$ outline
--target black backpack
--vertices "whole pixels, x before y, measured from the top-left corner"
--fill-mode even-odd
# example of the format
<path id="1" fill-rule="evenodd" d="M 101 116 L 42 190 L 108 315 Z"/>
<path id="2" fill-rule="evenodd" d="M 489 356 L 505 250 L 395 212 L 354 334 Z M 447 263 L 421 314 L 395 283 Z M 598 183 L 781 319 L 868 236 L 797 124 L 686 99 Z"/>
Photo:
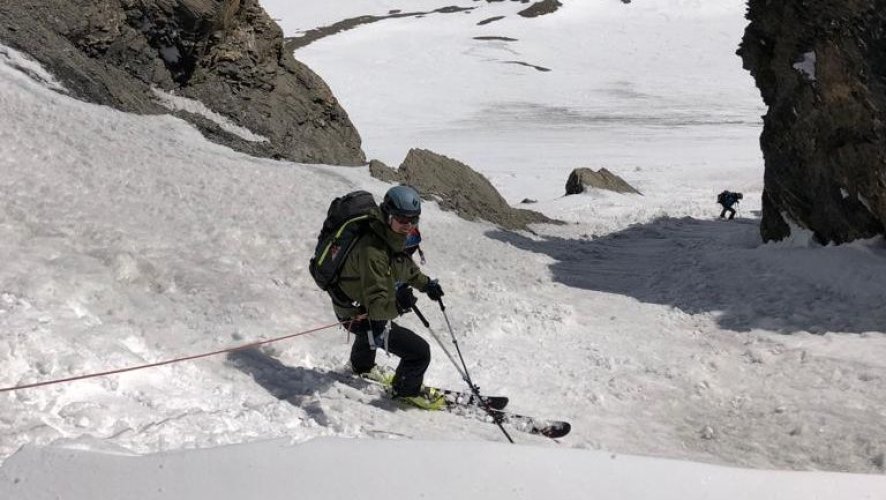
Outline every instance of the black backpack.
<path id="1" fill-rule="evenodd" d="M 717 197 L 717 203 L 722 204 L 733 203 L 737 203 L 743 198 L 743 194 L 735 192 L 723 191 Z"/>
<path id="2" fill-rule="evenodd" d="M 320 232 L 316 248 L 309 265 L 309 271 L 318 286 L 329 293 L 335 303 L 342 306 L 349 306 L 354 302 L 339 289 L 338 284 L 341 270 L 347 257 L 357 242 L 367 231 L 371 212 L 377 205 L 371 193 L 364 191 L 355 191 L 332 200 Z"/>

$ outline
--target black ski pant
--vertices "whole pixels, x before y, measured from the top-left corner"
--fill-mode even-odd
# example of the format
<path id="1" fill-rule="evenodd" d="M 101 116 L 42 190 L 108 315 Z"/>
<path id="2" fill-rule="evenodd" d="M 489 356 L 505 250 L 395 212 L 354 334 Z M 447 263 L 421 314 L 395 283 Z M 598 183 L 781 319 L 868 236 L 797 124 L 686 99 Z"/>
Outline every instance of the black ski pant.
<path id="1" fill-rule="evenodd" d="M 720 218 L 724 218 L 728 210 L 730 212 L 730 216 L 728 217 L 730 220 L 733 219 L 736 213 L 736 210 L 731 207 L 732 206 L 728 207 L 724 206 L 724 207 L 720 215 Z"/>
<path id="2" fill-rule="evenodd" d="M 413 331 L 391 322 L 388 343 L 389 352 L 400 358 L 393 382 L 393 391 L 395 395 L 408 397 L 419 395 L 424 375 L 430 363 L 430 349 L 428 343 Z M 367 333 L 370 329 L 370 323 L 367 319 L 348 323 L 348 330 L 356 335 L 351 351 L 350 360 L 354 372 L 358 374 L 368 372 L 375 364 L 376 351 L 370 347 Z M 379 344 L 377 349 L 383 349 L 383 343 Z"/>

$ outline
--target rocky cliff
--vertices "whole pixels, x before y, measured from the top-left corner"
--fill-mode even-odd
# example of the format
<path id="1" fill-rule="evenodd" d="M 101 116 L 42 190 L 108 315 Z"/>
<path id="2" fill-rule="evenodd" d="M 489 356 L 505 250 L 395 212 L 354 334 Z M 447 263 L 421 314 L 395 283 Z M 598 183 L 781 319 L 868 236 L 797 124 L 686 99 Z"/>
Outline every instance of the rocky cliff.
<path id="1" fill-rule="evenodd" d="M 255 0 L 17 0 L 0 2 L 0 42 L 30 54 L 55 74 L 76 97 L 131 112 L 144 113 L 168 112 L 159 103 L 151 87 L 199 101 L 217 113 L 263 137 L 269 141 L 246 140 L 198 114 L 181 111 L 176 114 L 194 123 L 211 139 L 251 154 L 284 158 L 302 162 L 354 165 L 365 164 L 359 135 L 325 83 L 283 48 L 282 32 Z"/>
<path id="2" fill-rule="evenodd" d="M 886 221 L 886 20 L 886 0 L 749 0 L 747 17 L 750 21 L 739 50 L 745 68 L 751 72 L 768 107 L 760 142 L 766 162 L 761 232 L 764 240 L 779 240 L 791 234 L 791 224 L 811 230 L 818 241 L 839 243 L 883 234 Z"/>

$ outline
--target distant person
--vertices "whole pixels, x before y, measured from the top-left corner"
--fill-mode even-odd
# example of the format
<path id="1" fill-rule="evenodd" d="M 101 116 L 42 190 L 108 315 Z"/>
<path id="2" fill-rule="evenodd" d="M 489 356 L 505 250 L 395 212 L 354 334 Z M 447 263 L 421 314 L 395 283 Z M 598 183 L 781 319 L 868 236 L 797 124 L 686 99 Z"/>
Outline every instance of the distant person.
<path id="1" fill-rule="evenodd" d="M 717 203 L 722 205 L 723 209 L 720 214 L 719 218 L 724 218 L 727 212 L 730 212 L 728 219 L 732 221 L 737 211 L 732 207 L 740 201 L 743 197 L 742 193 L 732 192 L 725 190 L 719 194 L 717 198 Z"/>
<path id="2" fill-rule="evenodd" d="M 420 246 L 421 240 L 422 240 L 420 231 L 418 226 L 414 226 L 407 236 L 405 244 L 405 253 L 412 257 L 417 251 L 420 258 L 420 263 L 425 266 L 426 262 L 426 258 Z"/>

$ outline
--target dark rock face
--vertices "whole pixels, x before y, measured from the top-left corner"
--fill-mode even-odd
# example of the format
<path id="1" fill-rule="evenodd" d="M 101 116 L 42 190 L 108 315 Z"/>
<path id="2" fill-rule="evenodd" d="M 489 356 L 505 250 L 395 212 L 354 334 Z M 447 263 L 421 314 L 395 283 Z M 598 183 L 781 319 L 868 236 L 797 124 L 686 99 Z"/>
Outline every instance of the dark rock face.
<path id="1" fill-rule="evenodd" d="M 595 171 L 589 168 L 577 168 L 572 171 L 566 183 L 566 195 L 578 194 L 584 192 L 589 187 L 608 190 L 620 193 L 625 193 L 642 194 L 620 177 L 609 171 L 605 168 Z"/>
<path id="2" fill-rule="evenodd" d="M 558 10 L 563 5 L 557 0 L 541 0 L 528 8 L 519 12 L 518 15 L 529 18 L 549 14 Z"/>
<path id="3" fill-rule="evenodd" d="M 765 159 L 762 236 L 765 241 L 782 239 L 790 234 L 789 222 L 811 230 L 820 243 L 840 243 L 883 234 L 886 221 L 886 21 L 886 0 L 779 0 L 750 0 L 747 17 L 751 22 L 747 28 L 739 52 L 746 68 L 751 72 L 769 109 L 765 116 L 761 144 Z"/>
<path id="4" fill-rule="evenodd" d="M 512 208 L 485 177 L 461 162 L 427 150 L 411 149 L 397 171 L 390 169 L 382 169 L 383 164 L 376 166 L 372 176 L 385 180 L 389 179 L 389 175 L 396 174 L 395 182 L 405 183 L 418 189 L 422 197 L 436 200 L 443 209 L 455 211 L 459 216 L 467 220 L 482 219 L 497 224 L 506 229 L 527 229 L 528 224 L 537 223 L 559 223 L 539 213 L 529 210 Z"/>
<path id="5" fill-rule="evenodd" d="M 247 141 L 224 131 L 211 122 L 183 114 L 178 115 L 193 122 L 212 139 L 251 154 L 279 157 L 302 162 L 359 165 L 366 163 L 357 132 L 323 80 L 283 49 L 282 32 L 255 0 L 20 0 L 0 3 L 0 41 L 26 52 L 45 65 L 78 97 L 88 101 L 112 106 L 127 112 L 158 113 L 167 111 L 156 103 L 150 90 L 152 86 L 200 101 L 214 111 L 270 140 L 264 143 Z"/>

